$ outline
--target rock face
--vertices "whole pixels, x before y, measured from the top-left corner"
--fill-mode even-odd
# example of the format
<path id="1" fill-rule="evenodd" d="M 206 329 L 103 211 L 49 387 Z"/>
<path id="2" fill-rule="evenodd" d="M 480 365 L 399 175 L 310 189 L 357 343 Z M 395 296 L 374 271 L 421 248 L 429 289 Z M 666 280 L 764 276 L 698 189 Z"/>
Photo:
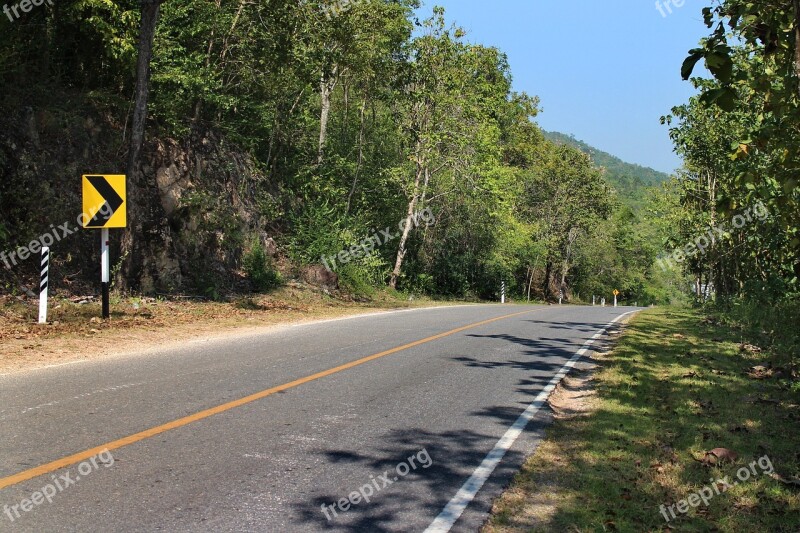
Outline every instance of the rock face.
<path id="1" fill-rule="evenodd" d="M 142 196 L 151 191 L 150 205 L 160 207 L 143 213 L 140 235 L 144 259 L 136 279 L 140 279 L 140 288 L 146 292 L 160 291 L 193 290 L 203 293 L 216 293 L 231 288 L 242 280 L 241 268 L 243 252 L 250 242 L 260 240 L 266 244 L 272 243 L 272 254 L 278 253 L 273 241 L 266 236 L 265 221 L 255 204 L 268 188 L 263 186 L 265 179 L 247 156 L 224 148 L 224 143 L 211 134 L 191 142 L 180 143 L 170 140 L 157 142 L 140 184 Z M 158 198 L 152 198 L 152 190 Z M 150 185 L 154 180 L 156 187 Z"/>
<path id="2" fill-rule="evenodd" d="M 122 261 L 130 274 L 125 281 L 129 288 L 147 293 L 188 292 L 214 294 L 241 286 L 245 278 L 241 270 L 243 251 L 253 242 L 261 242 L 271 257 L 278 256 L 277 246 L 267 233 L 267 221 L 257 206 L 276 203 L 270 194 L 273 187 L 248 156 L 230 147 L 219 136 L 206 132 L 182 140 L 160 139 L 152 141 L 144 147 L 142 173 L 127 179 L 129 229 L 111 231 L 112 265 L 118 271 Z M 89 173 L 119 174 L 124 172 L 124 154 L 119 151 L 120 130 L 99 116 L 72 121 L 69 126 L 49 115 L 47 111 L 25 108 L 16 116 L 0 116 L 0 235 L 0 250 L 12 249 L 28 243 L 66 221 L 72 224 L 81 209 L 81 175 Z M 58 241 L 52 250 L 55 267 L 92 287 L 99 275 L 96 232 L 80 230 Z M 0 277 L 35 278 L 37 273 L 36 261 L 30 260 L 12 269 L 0 268 Z M 122 258 L 120 253 L 123 230 L 132 232 L 133 248 Z M 58 275 L 50 283 L 58 288 Z"/>
<path id="3" fill-rule="evenodd" d="M 159 168 L 156 172 L 156 181 L 160 196 L 162 208 L 167 216 L 172 216 L 179 205 L 183 191 L 191 187 L 191 183 L 185 173 L 181 173 L 175 163 L 171 165 Z"/>
<path id="4" fill-rule="evenodd" d="M 305 282 L 327 289 L 338 289 L 338 276 L 336 273 L 329 270 L 322 265 L 313 265 L 304 269 L 302 277 Z"/>

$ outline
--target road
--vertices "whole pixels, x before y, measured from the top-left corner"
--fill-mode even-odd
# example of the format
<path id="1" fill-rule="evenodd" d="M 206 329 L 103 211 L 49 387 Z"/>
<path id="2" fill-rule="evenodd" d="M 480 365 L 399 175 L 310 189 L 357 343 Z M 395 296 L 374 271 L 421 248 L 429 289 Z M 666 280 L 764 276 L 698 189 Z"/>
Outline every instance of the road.
<path id="1" fill-rule="evenodd" d="M 540 407 L 548 385 L 585 342 L 630 308 L 478 305 L 402 311 L 288 327 L 234 338 L 188 342 L 180 348 L 0 376 L 0 531 L 426 531 L 476 531 L 486 519 L 489 506 L 536 445 L 549 413 Z"/>

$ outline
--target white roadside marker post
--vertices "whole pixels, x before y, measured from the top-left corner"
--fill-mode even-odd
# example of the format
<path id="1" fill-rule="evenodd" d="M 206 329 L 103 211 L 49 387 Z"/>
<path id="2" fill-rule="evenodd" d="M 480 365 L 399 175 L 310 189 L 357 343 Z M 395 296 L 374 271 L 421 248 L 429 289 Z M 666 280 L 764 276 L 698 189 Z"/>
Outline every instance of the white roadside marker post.
<path id="1" fill-rule="evenodd" d="M 109 290 L 110 278 L 110 264 L 109 241 L 109 232 L 108 228 L 101 228 L 101 267 L 102 299 L 102 318 L 107 320 L 110 316 Z"/>
<path id="2" fill-rule="evenodd" d="M 505 290 L 505 281 L 502 281 L 501 284 L 501 303 L 504 304 L 505 304 L 506 295 Z"/>
<path id="3" fill-rule="evenodd" d="M 39 324 L 47 324 L 47 314 L 49 275 L 50 247 L 42 247 L 41 271 L 40 282 L 39 316 Z"/>

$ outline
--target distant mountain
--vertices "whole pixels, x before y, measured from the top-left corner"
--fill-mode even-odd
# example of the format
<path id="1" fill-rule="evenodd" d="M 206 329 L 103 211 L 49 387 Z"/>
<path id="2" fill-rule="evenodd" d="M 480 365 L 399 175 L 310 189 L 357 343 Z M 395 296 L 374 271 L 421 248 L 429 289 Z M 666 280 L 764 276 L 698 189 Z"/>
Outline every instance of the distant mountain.
<path id="1" fill-rule="evenodd" d="M 634 208 L 640 206 L 647 188 L 661 183 L 669 179 L 669 175 L 641 165 L 624 162 L 619 158 L 589 145 L 582 141 L 578 140 L 572 135 L 568 135 L 561 133 L 544 131 L 545 137 L 552 142 L 572 146 L 582 151 L 590 156 L 596 166 L 604 168 L 606 172 L 606 177 L 609 182 L 618 192 L 622 201 Z"/>

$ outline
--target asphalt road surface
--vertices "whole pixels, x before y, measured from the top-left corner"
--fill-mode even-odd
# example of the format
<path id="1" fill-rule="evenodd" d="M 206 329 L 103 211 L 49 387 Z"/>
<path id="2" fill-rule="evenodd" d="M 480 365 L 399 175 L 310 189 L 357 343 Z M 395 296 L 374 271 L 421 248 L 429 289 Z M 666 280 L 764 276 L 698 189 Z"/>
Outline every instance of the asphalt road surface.
<path id="1" fill-rule="evenodd" d="M 549 415 L 541 403 L 555 377 L 587 341 L 630 308 L 478 305 L 394 312 L 290 327 L 231 339 L 190 341 L 180 348 L 0 376 L 0 531 L 448 531 L 477 531 L 485 520 L 491 503 L 535 446 Z"/>

